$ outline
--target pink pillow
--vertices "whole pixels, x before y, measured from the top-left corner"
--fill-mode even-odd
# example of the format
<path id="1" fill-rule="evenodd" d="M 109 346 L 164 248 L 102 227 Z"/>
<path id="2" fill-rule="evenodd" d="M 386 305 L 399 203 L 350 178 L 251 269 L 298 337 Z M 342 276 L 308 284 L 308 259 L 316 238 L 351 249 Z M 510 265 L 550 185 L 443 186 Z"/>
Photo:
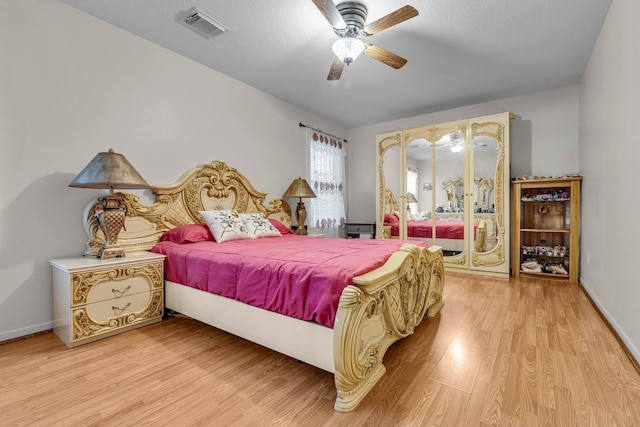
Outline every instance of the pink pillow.
<path id="1" fill-rule="evenodd" d="M 290 229 L 279 221 L 272 218 L 268 218 L 272 225 L 282 234 L 293 234 Z"/>
<path id="2" fill-rule="evenodd" d="M 397 223 L 399 222 L 399 218 L 393 214 L 385 214 L 384 217 L 384 222 L 387 223 Z"/>
<path id="3" fill-rule="evenodd" d="M 210 240 L 213 241 L 214 239 L 209 228 L 206 224 L 188 224 L 173 228 L 167 231 L 161 236 L 160 241 L 171 241 L 179 244 L 188 243 L 192 243 Z"/>

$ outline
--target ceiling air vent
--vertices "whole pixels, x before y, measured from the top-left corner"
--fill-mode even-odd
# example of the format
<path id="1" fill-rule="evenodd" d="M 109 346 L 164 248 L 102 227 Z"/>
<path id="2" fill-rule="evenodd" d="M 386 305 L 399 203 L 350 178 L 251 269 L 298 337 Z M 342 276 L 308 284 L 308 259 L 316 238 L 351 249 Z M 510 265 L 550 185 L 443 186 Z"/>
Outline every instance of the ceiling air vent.
<path id="1" fill-rule="evenodd" d="M 180 20 L 185 25 L 197 33 L 207 38 L 212 38 L 225 32 L 229 29 L 200 10 L 194 7 L 185 14 Z"/>

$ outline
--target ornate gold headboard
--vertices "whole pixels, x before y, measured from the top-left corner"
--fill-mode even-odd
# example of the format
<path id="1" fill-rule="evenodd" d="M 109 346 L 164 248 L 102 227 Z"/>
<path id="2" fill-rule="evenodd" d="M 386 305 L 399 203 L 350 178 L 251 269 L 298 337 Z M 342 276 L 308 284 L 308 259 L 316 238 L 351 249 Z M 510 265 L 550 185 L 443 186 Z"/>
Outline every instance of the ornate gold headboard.
<path id="1" fill-rule="evenodd" d="M 391 214 L 395 211 L 399 211 L 399 205 L 392 191 L 387 187 L 385 187 L 384 194 L 384 214 Z"/>
<path id="2" fill-rule="evenodd" d="M 118 238 L 119 245 L 128 253 L 148 250 L 159 241 L 160 236 L 166 231 L 179 225 L 205 223 L 198 211 L 218 209 L 234 209 L 242 213 L 262 213 L 266 216 L 278 220 L 287 226 L 291 227 L 291 210 L 289 205 L 281 199 L 273 199 L 268 206 L 263 205 L 266 193 L 258 192 L 245 176 L 221 161 L 215 161 L 195 167 L 181 176 L 175 184 L 164 187 L 152 187 L 156 202 L 150 205 L 141 204 L 137 195 L 126 193 L 115 193 L 124 199 L 127 210 L 125 225 Z M 87 205 L 83 214 L 85 230 L 89 237 L 84 255 L 95 255 L 104 243 L 104 236 L 98 225 L 95 215 L 97 201 L 93 201 Z"/>
<path id="3" fill-rule="evenodd" d="M 481 178 L 475 177 L 474 181 L 476 188 L 476 193 L 477 207 L 482 210 L 485 210 L 489 208 L 489 201 L 491 192 L 494 188 L 494 184 L 493 179 L 489 178 Z"/>

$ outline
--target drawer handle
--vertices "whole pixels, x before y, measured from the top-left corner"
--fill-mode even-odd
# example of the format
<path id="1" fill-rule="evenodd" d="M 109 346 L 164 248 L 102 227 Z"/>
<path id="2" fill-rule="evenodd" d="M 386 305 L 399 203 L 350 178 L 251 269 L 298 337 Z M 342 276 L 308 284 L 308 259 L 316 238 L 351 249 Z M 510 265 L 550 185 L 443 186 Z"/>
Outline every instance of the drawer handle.
<path id="1" fill-rule="evenodd" d="M 129 302 L 124 308 L 120 308 L 115 306 L 112 307 L 112 311 L 113 310 L 115 315 L 119 315 L 123 313 L 131 304 L 131 302 Z"/>
<path id="2" fill-rule="evenodd" d="M 118 298 L 124 295 L 131 287 L 131 285 L 129 285 L 122 291 L 116 289 L 112 289 L 112 293 L 113 292 L 115 298 Z"/>

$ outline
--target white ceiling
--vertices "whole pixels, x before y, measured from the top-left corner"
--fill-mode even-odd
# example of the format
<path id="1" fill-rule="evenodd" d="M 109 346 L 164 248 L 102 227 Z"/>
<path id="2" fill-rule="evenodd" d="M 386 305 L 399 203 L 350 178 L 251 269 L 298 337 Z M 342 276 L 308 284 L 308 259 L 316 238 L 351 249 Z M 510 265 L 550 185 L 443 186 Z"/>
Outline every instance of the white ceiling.
<path id="1" fill-rule="evenodd" d="M 575 84 L 579 82 L 612 0 L 362 0 L 368 9 L 367 24 L 407 4 L 417 8 L 419 15 L 364 40 L 408 59 L 407 65 L 397 70 L 364 55 L 344 69 L 339 81 L 326 81 L 333 58 L 331 44 L 338 38 L 327 21 L 311 0 L 60 0 L 78 9 L 270 94 L 350 128 Z M 229 28 L 229 32 L 207 40 L 176 21 L 192 7 L 197 7 Z"/>

